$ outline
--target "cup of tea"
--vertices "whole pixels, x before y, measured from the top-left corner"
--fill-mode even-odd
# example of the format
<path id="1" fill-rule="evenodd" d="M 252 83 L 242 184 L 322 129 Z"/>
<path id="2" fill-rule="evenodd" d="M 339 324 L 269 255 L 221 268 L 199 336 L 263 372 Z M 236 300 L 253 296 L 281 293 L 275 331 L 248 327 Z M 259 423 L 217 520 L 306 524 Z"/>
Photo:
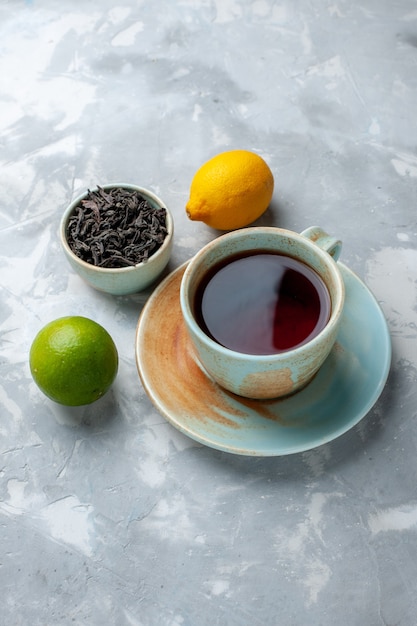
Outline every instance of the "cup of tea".
<path id="1" fill-rule="evenodd" d="M 289 230 L 271 227 L 254 227 L 233 231 L 218 237 L 202 248 L 190 261 L 184 273 L 180 290 L 180 303 L 185 324 L 200 363 L 212 379 L 224 389 L 240 396 L 255 399 L 271 399 L 286 396 L 300 390 L 314 377 L 333 347 L 339 329 L 345 297 L 345 285 L 337 264 L 342 245 L 340 240 L 329 235 L 315 225 L 299 234 Z"/>

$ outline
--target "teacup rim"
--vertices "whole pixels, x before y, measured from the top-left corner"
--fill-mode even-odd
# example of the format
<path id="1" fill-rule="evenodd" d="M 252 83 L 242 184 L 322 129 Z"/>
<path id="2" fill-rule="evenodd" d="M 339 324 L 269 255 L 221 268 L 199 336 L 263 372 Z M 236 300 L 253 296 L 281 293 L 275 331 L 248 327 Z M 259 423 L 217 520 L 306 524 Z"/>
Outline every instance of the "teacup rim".
<path id="1" fill-rule="evenodd" d="M 332 256 L 312 241 L 300 233 L 283 228 L 266 226 L 258 226 L 239 229 L 225 233 L 212 240 L 199 249 L 187 264 L 180 284 L 180 304 L 183 317 L 187 316 L 186 322 L 198 336 L 203 343 L 210 348 L 214 348 L 218 353 L 231 356 L 236 360 L 268 362 L 277 362 L 288 359 L 288 355 L 298 355 L 322 341 L 324 336 L 330 335 L 342 315 L 345 298 L 345 283 L 336 262 Z M 332 311 L 329 321 L 326 325 L 318 334 L 308 341 L 296 347 L 278 353 L 262 354 L 254 354 L 235 351 L 217 342 L 205 333 L 195 319 L 192 309 L 185 292 L 186 286 L 189 281 L 193 267 L 193 263 L 202 257 L 213 248 L 217 247 L 224 238 L 236 238 L 249 233 L 264 233 L 269 234 L 278 231 L 285 236 L 295 237 L 319 254 L 329 265 L 337 281 L 339 287 L 337 291 L 338 300 L 335 307 Z"/>

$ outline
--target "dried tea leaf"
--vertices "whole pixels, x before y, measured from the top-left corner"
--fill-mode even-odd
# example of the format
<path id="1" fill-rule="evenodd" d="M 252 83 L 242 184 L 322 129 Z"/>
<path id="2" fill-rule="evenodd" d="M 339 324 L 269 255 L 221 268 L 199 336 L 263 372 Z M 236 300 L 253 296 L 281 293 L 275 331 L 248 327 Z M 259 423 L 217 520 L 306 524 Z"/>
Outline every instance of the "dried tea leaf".
<path id="1" fill-rule="evenodd" d="M 135 265 L 145 261 L 159 249 L 168 234 L 165 209 L 153 207 L 139 192 L 121 187 L 114 187 L 106 191 L 98 186 L 96 191 L 88 191 L 87 197 L 78 205 L 69 219 L 67 229 L 67 241 L 74 254 L 84 261 L 99 267 L 115 268 Z"/>

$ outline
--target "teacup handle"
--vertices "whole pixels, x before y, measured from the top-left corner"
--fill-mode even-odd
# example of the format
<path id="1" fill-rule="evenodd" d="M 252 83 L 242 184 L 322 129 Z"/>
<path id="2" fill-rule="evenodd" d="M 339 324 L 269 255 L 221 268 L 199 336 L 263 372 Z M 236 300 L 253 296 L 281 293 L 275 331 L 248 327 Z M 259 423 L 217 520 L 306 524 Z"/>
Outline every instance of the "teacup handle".
<path id="1" fill-rule="evenodd" d="M 316 244 L 325 251 L 329 253 L 332 258 L 336 261 L 339 259 L 341 252 L 342 246 L 342 242 L 341 240 L 331 236 L 318 226 L 312 226 L 302 231 L 301 235 L 309 239 Z"/>

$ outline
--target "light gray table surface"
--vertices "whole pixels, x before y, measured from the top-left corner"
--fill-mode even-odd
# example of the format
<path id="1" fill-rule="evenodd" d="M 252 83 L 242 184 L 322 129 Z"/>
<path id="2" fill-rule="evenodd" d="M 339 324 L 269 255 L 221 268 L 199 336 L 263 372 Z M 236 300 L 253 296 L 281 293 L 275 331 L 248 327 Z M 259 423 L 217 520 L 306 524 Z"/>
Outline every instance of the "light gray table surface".
<path id="1" fill-rule="evenodd" d="M 133 626 L 415 626 L 417 622 L 417 155 L 417 5 L 415 0 L 296 0 L 136 0 L 42 1 L 2 0 L 0 9 L 0 623 L 5 626 L 102 625 Z M 300 231 L 314 223 L 343 238 L 342 260 L 373 292 L 387 318 L 393 349 L 391 372 L 381 398 L 359 424 L 331 443 L 298 454 L 264 458 L 235 455 L 205 446 L 180 433 L 157 412 L 141 385 L 135 362 L 135 333 L 139 315 L 153 289 L 127 297 L 111 297 L 90 289 L 70 268 L 59 245 L 58 228 L 63 210 L 75 196 L 98 184 L 129 182 L 149 188 L 167 202 L 176 225 L 170 272 L 220 233 L 188 219 L 184 211 L 191 180 L 198 167 L 215 153 L 234 148 L 251 149 L 265 157 L 275 176 L 274 201 L 258 223 Z M 29 375 L 28 352 L 35 334 L 47 321 L 76 313 L 99 321 L 112 334 L 120 354 L 119 374 L 111 391 L 98 403 L 71 411 L 46 399 Z"/>

